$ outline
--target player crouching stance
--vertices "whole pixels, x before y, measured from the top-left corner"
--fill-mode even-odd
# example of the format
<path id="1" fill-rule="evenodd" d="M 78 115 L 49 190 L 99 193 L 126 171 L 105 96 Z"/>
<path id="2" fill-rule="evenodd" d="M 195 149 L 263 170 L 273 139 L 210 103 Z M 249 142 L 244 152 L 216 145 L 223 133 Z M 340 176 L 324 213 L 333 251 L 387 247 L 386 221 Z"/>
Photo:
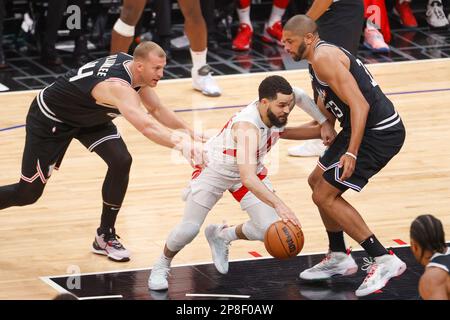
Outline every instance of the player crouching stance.
<path id="1" fill-rule="evenodd" d="M 306 139 L 322 137 L 326 144 L 330 144 L 335 136 L 335 131 L 310 98 L 300 89 L 291 87 L 285 79 L 279 76 L 270 76 L 263 80 L 259 87 L 259 98 L 231 118 L 219 134 L 209 140 L 206 145 L 209 159 L 208 167 L 194 171 L 192 179 L 184 197 L 186 202 L 184 216 L 182 220 L 169 235 L 163 253 L 154 266 L 148 282 L 150 290 L 168 290 L 168 276 L 172 259 L 182 248 L 194 239 L 209 212 L 227 190 L 231 192 L 233 196 L 250 216 L 250 220 L 237 226 L 211 225 L 206 227 L 205 234 L 211 248 L 214 263 L 218 271 L 223 274 L 228 273 L 228 247 L 231 241 L 239 239 L 262 241 L 267 227 L 279 218 L 300 225 L 294 213 L 274 192 L 263 163 L 263 158 L 280 137 L 286 139 Z M 296 103 L 322 126 L 309 123 L 293 128 L 285 128 L 288 117 Z"/>

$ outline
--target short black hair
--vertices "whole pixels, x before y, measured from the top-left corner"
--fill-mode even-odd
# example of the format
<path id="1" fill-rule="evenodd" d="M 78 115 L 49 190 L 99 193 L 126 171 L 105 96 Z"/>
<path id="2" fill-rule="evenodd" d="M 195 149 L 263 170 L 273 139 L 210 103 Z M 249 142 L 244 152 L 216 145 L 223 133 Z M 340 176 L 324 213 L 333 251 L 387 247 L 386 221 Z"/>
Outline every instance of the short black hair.
<path id="1" fill-rule="evenodd" d="M 273 75 L 265 78 L 260 84 L 258 89 L 259 97 L 259 102 L 264 98 L 271 100 L 275 100 L 278 93 L 286 94 L 287 95 L 292 94 L 293 90 L 289 83 L 286 79 L 282 77 L 277 75 Z"/>
<path id="2" fill-rule="evenodd" d="M 441 221 L 432 215 L 421 215 L 416 218 L 412 223 L 410 229 L 410 237 L 419 244 L 423 251 L 427 250 L 433 252 L 437 252 L 444 253 L 447 249 L 445 241 L 445 235 L 442 223 Z"/>

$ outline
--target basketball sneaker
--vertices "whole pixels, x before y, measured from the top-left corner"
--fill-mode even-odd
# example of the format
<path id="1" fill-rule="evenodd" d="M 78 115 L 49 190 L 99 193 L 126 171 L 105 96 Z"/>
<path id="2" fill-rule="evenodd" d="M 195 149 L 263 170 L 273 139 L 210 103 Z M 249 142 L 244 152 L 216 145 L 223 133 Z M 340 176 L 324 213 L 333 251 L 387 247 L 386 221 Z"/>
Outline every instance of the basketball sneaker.
<path id="1" fill-rule="evenodd" d="M 363 282 L 360 286 L 354 293 L 359 297 L 368 295 L 384 287 L 390 279 L 394 277 L 399 276 L 407 269 L 406 264 L 390 251 L 390 253 L 376 258 L 372 260 L 365 258 L 366 264 L 362 268 L 363 270 L 367 270 L 367 275 Z"/>
<path id="2" fill-rule="evenodd" d="M 168 280 L 167 280 L 169 275 L 170 269 L 168 266 L 160 263 L 156 263 L 152 269 L 151 272 L 148 282 L 148 286 L 150 290 L 160 291 L 161 290 L 167 290 L 168 288 Z"/>
<path id="3" fill-rule="evenodd" d="M 321 262 L 317 264 L 311 268 L 307 269 L 300 273 L 299 278 L 306 280 L 323 280 L 328 279 L 336 275 L 350 275 L 356 273 L 358 269 L 358 267 L 356 263 L 350 254 L 350 250 L 348 253 L 338 252 L 333 252 L 329 251 Z"/>
<path id="4" fill-rule="evenodd" d="M 314 140 L 309 140 L 304 143 L 304 144 L 288 148 L 288 154 L 289 156 L 300 157 L 305 157 L 322 156 L 327 148 L 324 144 L 323 146 L 322 140 L 318 139 L 312 139 Z"/>
<path id="5" fill-rule="evenodd" d="M 417 20 L 416 19 L 411 9 L 409 1 L 403 0 L 396 0 L 395 5 L 393 11 L 395 15 L 399 16 L 401 24 L 405 27 L 409 28 L 413 28 L 418 26 Z"/>
<path id="6" fill-rule="evenodd" d="M 224 224 L 210 224 L 205 229 L 205 235 L 211 249 L 212 257 L 214 264 L 216 268 L 220 273 L 224 274 L 228 273 L 229 264 L 228 262 L 229 246 L 230 242 L 224 239 L 219 236 L 220 231 L 226 227 L 228 227 Z"/>
<path id="7" fill-rule="evenodd" d="M 232 48 L 235 50 L 240 51 L 244 51 L 249 49 L 252 41 L 253 30 L 252 30 L 251 26 L 245 23 L 241 23 L 239 26 L 237 34 L 232 43 Z"/>
<path id="8" fill-rule="evenodd" d="M 111 228 L 108 233 L 102 233 L 99 235 L 99 231 L 97 231 L 93 245 L 92 251 L 97 254 L 104 255 L 108 256 L 108 258 L 114 261 L 119 262 L 126 262 L 130 260 L 130 254 L 128 250 L 119 242 L 120 237 L 115 233 L 115 228 Z"/>
<path id="9" fill-rule="evenodd" d="M 282 36 L 282 26 L 281 21 L 278 21 L 271 26 L 270 26 L 266 23 L 264 27 L 264 32 L 262 36 L 262 40 L 268 43 L 272 43 L 275 42 L 279 45 L 282 46 L 281 40 Z"/>
<path id="10" fill-rule="evenodd" d="M 364 40 L 363 45 L 367 48 L 374 52 L 385 53 L 389 52 L 390 51 L 390 47 L 388 46 L 384 40 L 383 36 L 376 28 L 372 27 L 366 27 L 364 31 Z"/>
<path id="11" fill-rule="evenodd" d="M 449 23 L 449 19 L 448 21 L 443 10 L 443 5 L 441 1 L 442 0 L 430 0 L 427 5 L 426 18 L 427 23 L 432 27 L 437 28 L 441 28 L 445 27 L 450 24 Z"/>
<path id="12" fill-rule="evenodd" d="M 201 92 L 205 95 L 212 97 L 216 97 L 221 95 L 221 91 L 216 82 L 213 78 L 211 74 L 212 74 L 211 68 L 209 65 L 205 65 L 196 71 L 192 70 L 191 72 L 193 88 Z"/>

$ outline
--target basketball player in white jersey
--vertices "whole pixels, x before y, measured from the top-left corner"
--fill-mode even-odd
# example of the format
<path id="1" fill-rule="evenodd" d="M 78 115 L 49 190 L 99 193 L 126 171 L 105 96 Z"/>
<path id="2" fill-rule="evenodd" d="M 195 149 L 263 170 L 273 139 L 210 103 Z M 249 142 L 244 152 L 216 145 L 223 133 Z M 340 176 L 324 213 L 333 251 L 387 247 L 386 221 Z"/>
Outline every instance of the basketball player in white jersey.
<path id="1" fill-rule="evenodd" d="M 263 80 L 259 87 L 259 98 L 231 118 L 220 132 L 206 143 L 209 161 L 206 168 L 194 171 L 192 179 L 184 195 L 186 202 L 184 216 L 182 220 L 169 235 L 163 253 L 154 266 L 148 282 L 150 290 L 168 290 L 168 276 L 172 259 L 182 248 L 194 239 L 209 212 L 227 190 L 231 192 L 233 196 L 250 216 L 250 220 L 237 226 L 213 225 L 206 226 L 205 233 L 211 249 L 214 263 L 218 271 L 223 274 L 228 273 L 228 246 L 231 241 L 239 239 L 262 241 L 267 227 L 279 218 L 301 225 L 294 213 L 274 192 L 263 163 L 263 158 L 280 137 L 286 139 L 306 139 L 322 137 L 325 144 L 331 144 L 335 136 L 335 131 L 311 99 L 300 88 L 292 88 L 286 80 L 279 76 L 270 76 Z M 285 127 L 287 119 L 295 104 L 312 116 L 320 125 L 309 123 L 293 128 Z"/>

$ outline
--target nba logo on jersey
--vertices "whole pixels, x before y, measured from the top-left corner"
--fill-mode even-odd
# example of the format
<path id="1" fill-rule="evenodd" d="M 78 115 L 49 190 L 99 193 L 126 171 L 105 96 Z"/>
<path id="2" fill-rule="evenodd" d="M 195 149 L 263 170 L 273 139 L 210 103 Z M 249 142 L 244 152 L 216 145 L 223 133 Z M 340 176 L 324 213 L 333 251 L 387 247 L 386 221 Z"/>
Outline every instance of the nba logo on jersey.
<path id="1" fill-rule="evenodd" d="M 119 116 L 119 114 L 113 113 L 108 113 L 106 114 L 112 118 L 115 118 Z"/>

